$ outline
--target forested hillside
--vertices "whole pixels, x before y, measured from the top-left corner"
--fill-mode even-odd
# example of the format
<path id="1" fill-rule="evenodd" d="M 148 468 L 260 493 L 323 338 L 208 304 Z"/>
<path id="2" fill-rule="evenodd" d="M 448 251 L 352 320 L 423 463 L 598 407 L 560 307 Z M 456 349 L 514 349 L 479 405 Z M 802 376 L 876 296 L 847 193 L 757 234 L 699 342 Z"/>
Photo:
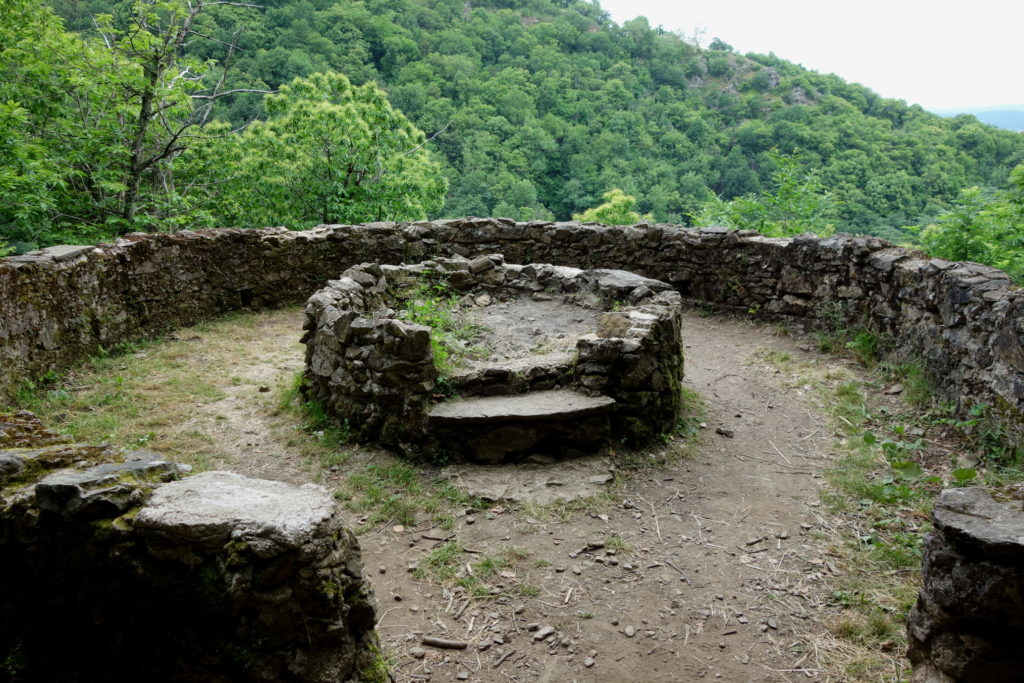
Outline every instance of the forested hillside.
<path id="1" fill-rule="evenodd" d="M 433 216 L 478 215 L 563 219 L 601 203 L 602 194 L 616 187 L 637 198 L 636 211 L 660 221 L 690 223 L 716 195 L 725 200 L 770 189 L 780 156 L 794 155 L 830 193 L 837 229 L 899 237 L 898 227 L 921 223 L 949 208 L 961 189 L 974 185 L 1005 188 L 1010 170 L 1024 158 L 1024 136 L 981 124 L 969 115 L 947 120 L 828 75 L 817 74 L 771 55 L 739 55 L 719 39 L 704 50 L 639 18 L 618 26 L 594 3 L 571 0 L 269 0 L 257 8 L 211 3 L 197 16 L 183 49 L 208 88 L 274 90 L 296 78 L 323 72 L 344 73 L 354 86 L 375 82 L 386 92 L 391 105 L 431 140 L 425 146 L 448 183 L 443 208 L 425 199 L 417 208 Z M 67 29 L 96 35 L 96 14 L 114 11 L 110 26 L 127 22 L 129 4 L 97 0 L 51 0 Z M 223 174 L 226 159 L 242 160 L 246 150 L 194 142 L 174 156 L 179 178 Z M 271 113 L 261 92 L 242 92 L 217 98 L 204 123 L 222 119 L 236 129 Z M 252 220 L 229 195 L 230 178 L 224 178 L 222 189 L 193 195 L 183 216 L 206 203 L 206 221 Z M 212 129 L 222 136 L 241 135 L 224 126 Z"/>

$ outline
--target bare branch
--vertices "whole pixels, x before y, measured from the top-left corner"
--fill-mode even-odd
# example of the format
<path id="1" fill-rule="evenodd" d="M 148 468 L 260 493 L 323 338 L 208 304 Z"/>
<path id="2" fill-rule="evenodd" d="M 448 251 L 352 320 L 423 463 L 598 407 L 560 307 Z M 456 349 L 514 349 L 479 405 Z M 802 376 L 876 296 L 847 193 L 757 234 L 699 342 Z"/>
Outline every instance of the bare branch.
<path id="1" fill-rule="evenodd" d="M 195 94 L 189 96 L 194 99 L 214 100 L 220 97 L 236 93 L 251 93 L 272 94 L 276 94 L 278 90 L 273 90 L 246 88 L 239 88 L 225 91 L 221 91 L 214 94 L 207 95 Z"/>

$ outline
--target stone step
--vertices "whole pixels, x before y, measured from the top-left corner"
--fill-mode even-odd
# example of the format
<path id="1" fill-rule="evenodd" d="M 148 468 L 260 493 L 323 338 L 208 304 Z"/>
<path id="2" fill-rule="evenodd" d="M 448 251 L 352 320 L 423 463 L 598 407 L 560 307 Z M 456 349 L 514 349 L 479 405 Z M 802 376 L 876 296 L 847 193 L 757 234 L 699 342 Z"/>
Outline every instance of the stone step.
<path id="1" fill-rule="evenodd" d="M 616 404 L 615 400 L 606 396 L 591 396 L 569 389 L 532 392 L 513 396 L 473 397 L 457 399 L 436 405 L 428 413 L 428 423 L 442 425 L 512 422 L 562 421 L 608 411 Z"/>

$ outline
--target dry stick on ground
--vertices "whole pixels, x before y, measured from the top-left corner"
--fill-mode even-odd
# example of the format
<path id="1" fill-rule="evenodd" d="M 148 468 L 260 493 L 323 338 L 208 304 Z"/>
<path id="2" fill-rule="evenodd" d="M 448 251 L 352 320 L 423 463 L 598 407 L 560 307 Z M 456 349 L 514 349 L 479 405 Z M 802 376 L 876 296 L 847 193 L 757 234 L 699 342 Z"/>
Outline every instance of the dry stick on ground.
<path id="1" fill-rule="evenodd" d="M 664 543 L 660 530 L 659 519 L 654 506 L 652 503 L 641 496 L 640 499 L 646 503 L 651 509 L 652 514 L 654 521 L 658 538 L 660 543 Z"/>
<path id="2" fill-rule="evenodd" d="M 465 649 L 468 647 L 468 643 L 464 641 L 458 640 L 443 639 L 429 636 L 424 636 L 421 640 L 421 644 L 443 649 Z"/>
<path id="3" fill-rule="evenodd" d="M 509 658 L 515 654 L 517 650 L 510 650 L 505 653 L 494 663 L 493 668 L 497 668 Z"/>

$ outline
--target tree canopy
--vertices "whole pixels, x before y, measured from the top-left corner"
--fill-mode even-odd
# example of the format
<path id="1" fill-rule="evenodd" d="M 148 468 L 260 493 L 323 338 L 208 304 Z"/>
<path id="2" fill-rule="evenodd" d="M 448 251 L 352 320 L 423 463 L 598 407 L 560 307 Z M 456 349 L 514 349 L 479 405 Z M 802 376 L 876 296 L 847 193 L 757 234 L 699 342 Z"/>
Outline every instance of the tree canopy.
<path id="1" fill-rule="evenodd" d="M 584 222 L 594 222 L 609 225 L 634 225 L 644 219 L 650 220 L 649 216 L 643 217 L 633 209 L 637 202 L 635 198 L 626 194 L 618 188 L 614 188 L 602 195 L 604 202 L 598 206 L 587 210 L 579 214 L 574 214 L 572 219 Z"/>
<path id="2" fill-rule="evenodd" d="M 215 205 L 223 219 L 234 225 L 282 225 L 300 227 L 318 223 L 341 223 L 371 220 L 421 219 L 437 211 L 444 201 L 446 184 L 440 168 L 425 147 L 425 135 L 389 104 L 386 95 L 371 82 L 354 88 L 344 75 L 330 72 L 297 79 L 266 98 L 267 119 L 250 125 L 242 134 L 208 138 L 205 148 L 196 151 L 203 159 L 232 160 L 227 169 L 230 176 L 215 192 Z"/>
<path id="3" fill-rule="evenodd" d="M 1006 189 L 1010 170 L 1024 159 L 1024 136 L 983 125 L 969 115 L 946 120 L 830 75 L 821 75 L 771 55 L 740 54 L 721 39 L 707 49 L 639 18 L 617 26 L 595 2 L 574 0 L 271 0 L 258 7 L 204 0 L 49 0 L 66 25 L 33 0 L 8 0 L 0 35 L 0 131 L 8 142 L 0 151 L 0 235 L 9 242 L 40 243 L 100 239 L 131 230 L 215 225 L 304 224 L 321 220 L 368 220 L 380 217 L 496 215 L 519 219 L 565 219 L 599 205 L 610 187 L 636 198 L 635 213 L 687 225 L 719 202 L 730 209 L 733 223 L 797 226 L 813 215 L 788 219 L 770 197 L 789 188 L 801 191 L 781 202 L 791 209 L 803 199 L 827 199 L 826 222 L 818 226 L 908 240 L 902 226 L 934 223 L 967 187 Z M 380 156 L 359 156 L 351 171 L 334 154 L 352 142 L 341 138 L 353 120 L 372 109 L 396 131 L 369 143 Z M 337 80 L 344 73 L 352 99 L 298 95 L 298 84 Z M 774 151 L 797 160 L 789 183 L 780 181 Z M 365 142 L 376 124 L 351 128 Z M 811 179 L 828 192 L 809 192 Z"/>

